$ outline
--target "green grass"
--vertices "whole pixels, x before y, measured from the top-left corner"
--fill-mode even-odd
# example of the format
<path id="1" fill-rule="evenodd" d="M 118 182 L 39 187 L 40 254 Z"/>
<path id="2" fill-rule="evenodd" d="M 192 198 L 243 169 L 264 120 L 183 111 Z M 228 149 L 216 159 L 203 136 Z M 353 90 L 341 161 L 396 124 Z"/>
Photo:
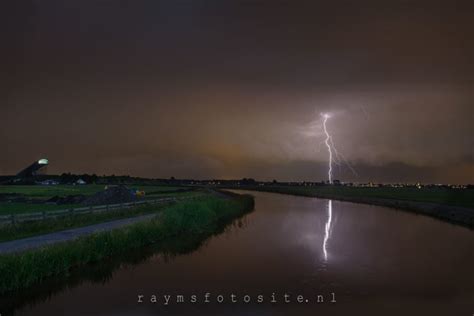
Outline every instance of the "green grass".
<path id="1" fill-rule="evenodd" d="M 86 195 L 90 195 L 100 191 L 104 189 L 104 185 L 84 185 L 82 186 L 66 185 L 46 186 L 36 185 L 0 185 L 0 193 L 16 193 L 25 195 L 29 197 L 40 198 L 46 199 L 52 197 L 56 195 L 61 196 L 82 194 Z"/>
<path id="2" fill-rule="evenodd" d="M 192 191 L 174 192 L 170 193 L 164 192 L 158 195 L 159 194 L 147 195 L 146 194 L 145 199 L 150 199 L 150 200 L 163 198 L 168 197 L 191 197 L 198 196 L 203 194 L 203 191 L 201 190 L 194 190 L 196 191 Z"/>
<path id="3" fill-rule="evenodd" d="M 53 205 L 55 204 L 43 204 L 21 203 L 0 203 L 0 215 L 4 215 L 19 214 L 39 212 L 48 211 L 61 210 L 78 207 L 81 207 L 81 205 L 77 204 Z"/>
<path id="4" fill-rule="evenodd" d="M 86 195 L 91 195 L 104 190 L 105 185 L 89 184 L 91 185 L 58 185 L 52 186 L 30 185 L 0 185 L 0 193 L 16 193 L 23 194 L 29 197 L 47 199 L 56 196 L 77 195 L 81 194 Z M 180 189 L 180 187 L 172 186 L 130 186 L 130 188 L 136 188 L 148 192 L 170 191 Z"/>
<path id="5" fill-rule="evenodd" d="M 91 195 L 104 190 L 105 185 L 90 185 L 63 185 L 51 186 L 29 185 L 0 185 L 0 193 L 17 193 L 25 195 L 27 197 L 42 200 L 46 200 L 54 196 L 81 195 Z M 53 204 L 29 203 L 20 202 L 0 202 L 0 215 L 6 215 L 27 213 L 59 210 L 80 207 L 82 205 L 72 204 L 57 205 Z M 179 192 L 184 187 L 168 186 L 131 186 L 130 188 L 141 190 L 146 192 L 145 198 L 150 199 L 154 199 L 163 197 L 182 196 L 192 196 L 197 194 L 192 191 L 184 192 Z"/>
<path id="6" fill-rule="evenodd" d="M 371 198 L 412 201 L 420 202 L 435 203 L 437 204 L 469 208 L 474 208 L 474 190 L 460 189 L 434 188 L 394 188 L 376 187 L 374 188 L 334 186 L 264 186 L 262 187 L 252 187 L 251 190 L 265 191 L 269 192 L 284 193 L 296 195 L 320 197 L 325 198 Z"/>
<path id="7" fill-rule="evenodd" d="M 252 210 L 254 203 L 252 196 L 241 196 L 230 199 L 226 199 L 215 197 L 209 197 L 201 200 L 175 204 L 166 208 L 159 219 L 132 225 L 124 228 L 92 235 L 73 241 L 18 254 L 0 255 L 0 294 L 23 289 L 34 285 L 52 276 L 67 276 L 71 268 L 77 267 L 109 257 L 125 254 L 129 249 L 141 247 L 159 242 L 164 244 L 168 241 L 172 243 L 181 238 L 193 238 L 197 240 L 202 240 L 219 229 L 222 225 Z"/>
<path id="8" fill-rule="evenodd" d="M 128 209 L 113 210 L 106 212 L 87 214 L 78 214 L 55 219 L 50 219 L 38 221 L 27 222 L 23 222 L 12 225 L 0 226 L 0 242 L 30 237 L 43 234 L 79 227 L 90 225 L 112 220 L 133 217 L 158 212 L 164 208 L 167 204 L 155 204 L 153 205 L 146 205 Z"/>

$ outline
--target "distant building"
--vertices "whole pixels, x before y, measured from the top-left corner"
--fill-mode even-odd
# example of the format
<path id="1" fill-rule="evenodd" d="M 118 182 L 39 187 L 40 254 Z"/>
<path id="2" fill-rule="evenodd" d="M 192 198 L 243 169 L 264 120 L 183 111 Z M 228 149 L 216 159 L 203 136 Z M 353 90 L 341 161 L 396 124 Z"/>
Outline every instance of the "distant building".
<path id="1" fill-rule="evenodd" d="M 60 183 L 57 181 L 52 179 L 48 179 L 43 181 L 37 182 L 37 183 L 41 185 L 57 185 Z"/>
<path id="2" fill-rule="evenodd" d="M 87 184 L 83 179 L 79 179 L 74 183 L 78 185 L 83 185 Z"/>
<path id="3" fill-rule="evenodd" d="M 16 178 L 24 179 L 25 178 L 30 178 L 40 174 L 45 171 L 45 170 L 49 163 L 48 159 L 40 159 L 39 160 L 34 162 L 29 166 L 19 172 L 16 176 Z"/>

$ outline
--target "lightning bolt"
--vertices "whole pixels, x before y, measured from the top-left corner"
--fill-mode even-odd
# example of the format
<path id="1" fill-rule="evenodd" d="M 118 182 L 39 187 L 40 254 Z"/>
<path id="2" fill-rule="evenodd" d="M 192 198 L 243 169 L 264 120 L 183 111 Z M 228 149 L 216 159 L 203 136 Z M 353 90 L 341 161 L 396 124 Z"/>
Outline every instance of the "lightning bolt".
<path id="1" fill-rule="evenodd" d="M 339 152 L 334 144 L 333 139 L 329 133 L 327 127 L 327 121 L 331 116 L 327 113 L 322 113 L 321 115 L 323 118 L 323 127 L 324 133 L 326 137 L 324 142 L 328 150 L 329 156 L 328 165 L 328 178 L 329 184 L 332 184 L 333 182 L 332 178 L 333 164 L 334 163 L 339 166 L 343 163 L 352 171 L 355 176 L 359 175 L 346 158 Z"/>
<path id="2" fill-rule="evenodd" d="M 325 144 L 328 150 L 329 154 L 329 159 L 328 164 L 329 162 L 328 176 L 328 180 L 331 185 L 332 183 L 332 166 L 333 158 L 332 143 L 332 139 L 327 129 L 327 121 L 330 117 L 329 114 L 325 113 L 326 114 L 322 114 L 323 120 L 323 127 L 325 135 L 326 135 Z"/>
<path id="3" fill-rule="evenodd" d="M 332 217 L 332 200 L 329 200 L 328 203 L 328 219 L 325 225 L 325 234 L 323 244 L 323 249 L 325 260 L 327 261 L 328 254 L 327 251 L 327 244 L 329 237 L 331 227 Z"/>

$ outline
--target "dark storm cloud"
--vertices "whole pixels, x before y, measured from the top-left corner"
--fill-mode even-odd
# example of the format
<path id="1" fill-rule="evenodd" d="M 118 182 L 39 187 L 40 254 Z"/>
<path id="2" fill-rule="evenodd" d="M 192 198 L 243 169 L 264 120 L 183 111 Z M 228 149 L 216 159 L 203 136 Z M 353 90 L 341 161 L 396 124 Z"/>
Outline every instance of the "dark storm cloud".
<path id="1" fill-rule="evenodd" d="M 26 1 L 3 5 L 2 49 L 0 57 L 5 67 L 0 78 L 4 91 L 1 95 L 0 142 L 9 152 L 2 157 L 1 173 L 13 173 L 32 159 L 45 155 L 53 161 L 50 172 L 75 171 L 106 173 L 127 173 L 145 176 L 216 177 L 242 177 L 318 180 L 324 177 L 326 153 L 319 145 L 322 139 L 318 116 L 320 112 L 334 112 L 330 127 L 340 151 L 360 170 L 358 179 L 342 168 L 338 176 L 353 180 L 398 181 L 473 182 L 473 117 L 474 47 L 472 39 L 474 7 L 470 1 L 340 1 L 316 4 L 312 1 L 215 1 L 104 1 Z"/>

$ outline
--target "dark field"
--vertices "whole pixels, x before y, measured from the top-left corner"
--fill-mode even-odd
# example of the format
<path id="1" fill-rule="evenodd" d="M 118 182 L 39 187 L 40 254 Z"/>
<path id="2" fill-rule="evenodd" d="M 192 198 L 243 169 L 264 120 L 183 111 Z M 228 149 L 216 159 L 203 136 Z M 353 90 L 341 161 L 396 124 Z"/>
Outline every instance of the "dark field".
<path id="1" fill-rule="evenodd" d="M 98 185 L 92 184 L 90 185 L 58 185 L 52 186 L 30 185 L 0 185 L 0 195 L 5 194 L 20 194 L 25 197 L 33 200 L 36 202 L 8 202 L 0 201 L 0 215 L 5 215 L 37 212 L 59 210 L 67 209 L 82 206 L 77 204 L 67 204 L 57 205 L 43 202 L 55 196 L 63 197 L 70 195 L 83 195 L 88 196 L 104 190 L 105 185 Z M 137 189 L 146 193 L 145 198 L 150 199 L 177 195 L 182 196 L 192 195 L 194 192 L 186 192 L 186 188 L 173 186 L 132 186 L 129 188 Z"/>
<path id="2" fill-rule="evenodd" d="M 5 193 L 15 193 L 24 194 L 28 196 L 46 199 L 55 196 L 77 195 L 78 194 L 90 195 L 98 192 L 104 190 L 105 185 L 92 184 L 88 185 L 56 185 L 52 186 L 30 185 L 0 185 L 0 194 Z M 148 193 L 172 191 L 182 188 L 183 187 L 169 186 L 130 186 L 130 188 L 135 188 L 139 190 L 142 190 Z"/>

